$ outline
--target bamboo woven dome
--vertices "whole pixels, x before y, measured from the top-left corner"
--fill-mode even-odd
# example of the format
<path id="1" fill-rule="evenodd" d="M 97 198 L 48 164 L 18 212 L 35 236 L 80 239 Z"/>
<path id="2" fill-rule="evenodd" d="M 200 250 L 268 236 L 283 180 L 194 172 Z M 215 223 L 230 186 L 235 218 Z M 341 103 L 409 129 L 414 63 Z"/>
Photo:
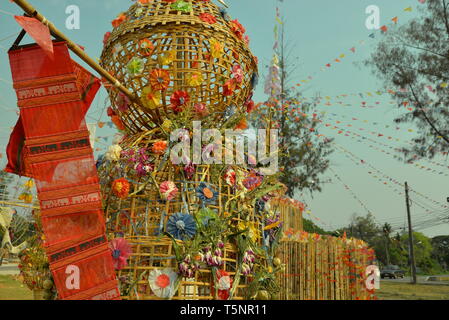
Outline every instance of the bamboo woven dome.
<path id="1" fill-rule="evenodd" d="M 245 30 L 237 20 L 232 20 L 212 2 L 188 0 L 171 3 L 161 0 L 157 0 L 144 4 L 136 3 L 126 12 L 121 14 L 115 21 L 115 27 L 109 37 L 105 39 L 105 46 L 101 58 L 101 65 L 114 76 L 140 99 L 140 103 L 130 103 L 125 107 L 117 89 L 112 87 L 108 89 L 113 110 L 118 115 L 129 132 L 134 133 L 153 128 L 167 118 L 173 118 L 181 111 L 173 107 L 173 98 L 181 100 L 182 110 L 191 109 L 198 104 L 202 104 L 208 109 L 210 117 L 215 121 L 220 121 L 228 107 L 233 106 L 243 109 L 245 102 L 250 98 L 257 75 L 257 58 L 251 53 L 244 35 Z M 184 6 L 175 5 L 180 2 Z"/>

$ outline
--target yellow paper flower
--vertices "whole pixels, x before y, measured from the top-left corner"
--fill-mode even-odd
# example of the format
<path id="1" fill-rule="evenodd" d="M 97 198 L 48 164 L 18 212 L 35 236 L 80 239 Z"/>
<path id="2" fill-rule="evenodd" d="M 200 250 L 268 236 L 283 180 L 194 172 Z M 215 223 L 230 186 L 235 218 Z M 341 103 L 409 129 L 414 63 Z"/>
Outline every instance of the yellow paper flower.
<path id="1" fill-rule="evenodd" d="M 145 106 L 150 109 L 154 109 L 159 107 L 161 103 L 161 95 L 160 91 L 153 91 L 151 87 L 145 87 L 142 92 L 142 100 Z"/>
<path id="2" fill-rule="evenodd" d="M 166 53 L 159 56 L 158 59 L 158 63 L 162 65 L 169 65 L 173 62 L 176 57 L 176 50 L 171 50 Z"/>
<path id="3" fill-rule="evenodd" d="M 248 235 L 251 240 L 255 243 L 257 242 L 260 237 L 260 233 L 256 226 L 254 222 L 248 222 L 240 221 L 238 224 L 238 229 L 241 231 L 248 229 Z"/>
<path id="4" fill-rule="evenodd" d="M 218 41 L 214 39 L 212 39 L 211 41 L 210 39 L 211 50 L 210 48 L 212 57 L 216 58 L 220 58 L 222 56 L 223 52 L 223 45 Z"/>
<path id="5" fill-rule="evenodd" d="M 163 130 L 168 131 L 166 132 L 170 132 L 171 131 L 172 121 L 171 121 L 167 119 L 165 120 L 164 121 L 161 126 Z"/>
<path id="6" fill-rule="evenodd" d="M 204 80 L 202 75 L 201 72 L 194 72 L 189 75 L 188 74 L 187 80 L 187 84 L 190 86 L 200 86 Z"/>
<path id="7" fill-rule="evenodd" d="M 24 185 L 25 188 L 32 188 L 34 185 L 34 183 L 32 179 L 31 179 L 27 181 Z"/>

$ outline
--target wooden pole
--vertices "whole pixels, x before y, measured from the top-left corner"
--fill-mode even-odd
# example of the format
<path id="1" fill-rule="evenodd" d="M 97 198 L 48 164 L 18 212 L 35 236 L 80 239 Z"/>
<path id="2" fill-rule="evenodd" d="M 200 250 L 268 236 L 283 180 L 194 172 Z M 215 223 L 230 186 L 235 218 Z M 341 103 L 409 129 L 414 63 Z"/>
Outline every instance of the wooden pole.
<path id="1" fill-rule="evenodd" d="M 405 182 L 406 205 L 407 211 L 408 222 L 409 242 L 410 263 L 411 267 L 412 279 L 412 284 L 416 284 L 417 282 L 416 269 L 414 253 L 413 237 L 413 233 L 411 219 L 410 208 L 409 195 L 408 191 L 409 191 L 407 182 Z"/>
<path id="2" fill-rule="evenodd" d="M 52 35 L 63 40 L 67 42 L 67 45 L 69 49 L 107 80 L 134 102 L 141 106 L 140 99 L 124 86 L 114 77 L 103 68 L 94 60 L 87 55 L 77 44 L 72 41 L 59 30 L 30 4 L 25 0 L 12 0 L 30 16 L 35 18 L 41 22 L 48 27 Z"/>

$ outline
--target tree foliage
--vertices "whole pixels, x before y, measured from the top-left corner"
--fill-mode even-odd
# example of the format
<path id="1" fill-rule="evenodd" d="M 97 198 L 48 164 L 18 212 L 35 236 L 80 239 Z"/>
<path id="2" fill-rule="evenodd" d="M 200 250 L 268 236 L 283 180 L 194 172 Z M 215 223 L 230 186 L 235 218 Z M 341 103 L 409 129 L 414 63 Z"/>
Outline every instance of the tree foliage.
<path id="1" fill-rule="evenodd" d="M 388 30 L 369 60 L 364 63 L 372 68 L 374 74 L 384 81 L 385 88 L 394 91 L 394 95 L 399 107 L 403 109 L 404 113 L 395 119 L 396 123 L 414 123 L 418 129 L 418 136 L 413 140 L 413 147 L 405 147 L 401 150 L 407 162 L 424 157 L 432 158 L 440 152 L 447 152 L 449 145 L 449 94 L 445 84 L 449 82 L 449 5 L 447 0 L 428 0 L 418 16 L 403 26 Z"/>
<path id="2" fill-rule="evenodd" d="M 273 62 L 267 79 L 266 92 L 270 91 L 270 86 L 276 87 L 271 92 L 268 101 L 253 112 L 251 119 L 254 126 L 260 128 L 264 121 L 268 122 L 272 128 L 279 128 L 281 156 L 278 161 L 283 173 L 279 180 L 288 187 L 287 195 L 293 197 L 295 193 L 307 191 L 311 194 L 316 191 L 320 192 L 323 184 L 322 174 L 329 168 L 329 156 L 332 152 L 330 139 L 324 140 L 319 136 L 320 116 L 316 110 L 316 104 L 301 102 L 302 93 L 291 87 L 291 76 L 296 66 L 290 58 L 292 49 L 284 40 L 284 24 L 281 33 L 281 41 L 279 49 L 275 51 Z"/>
<path id="3" fill-rule="evenodd" d="M 377 224 L 372 213 L 365 216 L 361 216 L 354 214 L 348 226 L 339 230 L 339 234 L 346 232 L 347 236 L 357 238 L 365 241 L 371 247 L 375 250 L 377 260 L 383 265 L 387 265 L 391 264 L 400 266 L 408 272 L 410 263 L 409 258 L 409 243 L 407 231 L 401 234 L 397 233 L 392 237 L 392 228 L 388 223 L 381 226 Z M 449 257 L 449 236 L 445 236 L 433 240 L 423 234 L 418 232 L 413 232 L 415 260 L 416 265 L 423 273 L 430 274 L 438 273 L 442 272 L 441 261 Z M 435 242 L 441 245 L 439 247 L 435 246 Z"/>

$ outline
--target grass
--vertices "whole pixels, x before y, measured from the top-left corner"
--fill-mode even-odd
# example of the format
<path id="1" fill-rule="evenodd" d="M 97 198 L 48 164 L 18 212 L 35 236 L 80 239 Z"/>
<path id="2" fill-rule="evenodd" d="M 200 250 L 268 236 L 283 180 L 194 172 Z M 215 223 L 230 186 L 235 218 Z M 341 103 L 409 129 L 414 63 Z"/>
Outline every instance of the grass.
<path id="1" fill-rule="evenodd" d="M 33 300 L 33 295 L 31 290 L 30 290 L 13 276 L 9 275 L 0 275 L 0 300 Z"/>
<path id="2" fill-rule="evenodd" d="M 436 285 L 420 284 L 414 285 L 407 283 L 381 282 L 379 290 L 376 290 L 376 296 L 381 300 L 449 300 L 449 285 Z"/>

